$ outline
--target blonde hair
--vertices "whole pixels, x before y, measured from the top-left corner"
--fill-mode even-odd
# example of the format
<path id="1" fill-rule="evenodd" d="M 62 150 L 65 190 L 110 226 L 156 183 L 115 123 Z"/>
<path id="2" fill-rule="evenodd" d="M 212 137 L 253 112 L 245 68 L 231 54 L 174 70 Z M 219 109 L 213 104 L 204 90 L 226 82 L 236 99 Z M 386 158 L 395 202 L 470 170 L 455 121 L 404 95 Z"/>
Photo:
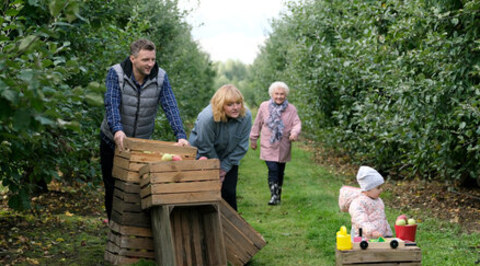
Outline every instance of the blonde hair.
<path id="1" fill-rule="evenodd" d="M 210 102 L 212 107 L 214 122 L 227 122 L 227 117 L 224 108 L 225 105 L 236 102 L 240 102 L 241 104 L 240 117 L 244 117 L 246 112 L 244 104 L 244 98 L 242 94 L 234 85 L 230 84 L 226 84 L 219 88 L 213 96 Z"/>
<path id="2" fill-rule="evenodd" d="M 285 95 L 288 96 L 290 90 L 286 83 L 285 83 L 281 81 L 276 81 L 271 84 L 268 91 L 270 96 L 273 97 L 273 94 L 277 88 L 283 89 L 285 91 Z"/>

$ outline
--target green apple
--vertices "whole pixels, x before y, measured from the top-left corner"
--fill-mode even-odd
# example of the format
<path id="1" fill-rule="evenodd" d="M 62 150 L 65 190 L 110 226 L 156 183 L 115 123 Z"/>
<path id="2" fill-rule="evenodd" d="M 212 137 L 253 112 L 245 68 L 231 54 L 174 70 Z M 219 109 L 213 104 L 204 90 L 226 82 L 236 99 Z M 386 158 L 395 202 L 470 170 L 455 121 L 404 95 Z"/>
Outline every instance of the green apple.
<path id="1" fill-rule="evenodd" d="M 166 153 L 162 156 L 161 160 L 164 161 L 172 161 L 173 157 L 173 155 L 168 153 Z"/>
<path id="2" fill-rule="evenodd" d="M 415 225 L 416 223 L 415 219 L 411 218 L 409 219 L 408 220 L 408 225 Z"/>
<path id="3" fill-rule="evenodd" d="M 395 223 L 397 226 L 402 226 L 406 225 L 406 221 L 403 219 L 397 219 Z"/>

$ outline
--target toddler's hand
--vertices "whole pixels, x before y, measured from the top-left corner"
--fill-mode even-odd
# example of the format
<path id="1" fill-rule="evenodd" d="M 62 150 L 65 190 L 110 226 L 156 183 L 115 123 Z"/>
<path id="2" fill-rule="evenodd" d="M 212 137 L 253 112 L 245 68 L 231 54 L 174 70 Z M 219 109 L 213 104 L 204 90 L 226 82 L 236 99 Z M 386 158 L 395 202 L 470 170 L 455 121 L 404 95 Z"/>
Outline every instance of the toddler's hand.
<path id="1" fill-rule="evenodd" d="M 382 234 L 377 231 L 373 231 L 371 235 L 372 235 L 372 238 L 378 238 L 382 236 Z"/>

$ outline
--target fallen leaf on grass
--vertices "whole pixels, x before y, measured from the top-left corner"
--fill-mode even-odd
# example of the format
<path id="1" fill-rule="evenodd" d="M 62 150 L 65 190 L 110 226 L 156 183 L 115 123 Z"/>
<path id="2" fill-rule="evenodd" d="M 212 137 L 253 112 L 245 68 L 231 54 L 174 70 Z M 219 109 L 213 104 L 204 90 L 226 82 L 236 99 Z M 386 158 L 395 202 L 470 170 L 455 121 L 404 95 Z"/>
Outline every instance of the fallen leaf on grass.
<path id="1" fill-rule="evenodd" d="M 75 214 L 73 214 L 68 211 L 66 211 L 65 214 L 66 216 L 71 217 L 74 215 Z"/>
<path id="2" fill-rule="evenodd" d="M 31 258 L 27 258 L 27 262 L 30 264 L 37 265 L 39 265 L 39 261 L 36 259 Z"/>

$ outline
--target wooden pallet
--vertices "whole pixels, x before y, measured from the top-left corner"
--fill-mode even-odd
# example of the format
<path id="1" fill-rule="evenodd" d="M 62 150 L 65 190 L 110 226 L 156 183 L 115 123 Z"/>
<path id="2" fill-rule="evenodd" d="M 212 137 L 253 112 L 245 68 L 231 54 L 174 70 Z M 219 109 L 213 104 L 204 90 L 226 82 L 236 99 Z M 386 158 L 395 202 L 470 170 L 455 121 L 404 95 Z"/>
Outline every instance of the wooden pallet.
<path id="1" fill-rule="evenodd" d="M 254 255 L 262 249 L 267 244 L 263 237 L 238 214 L 227 202 L 222 199 L 220 204 L 221 218 L 226 250 L 227 258 L 228 262 L 233 265 L 244 265 L 248 263 Z"/>
<path id="2" fill-rule="evenodd" d="M 411 266 L 416 265 L 421 266 L 421 249 L 415 246 L 408 246 L 398 249 L 387 248 L 381 249 L 370 249 L 362 250 L 362 249 L 342 251 L 336 250 L 336 265 L 359 265 L 363 266 L 368 265 L 407 265 Z"/>
<path id="3" fill-rule="evenodd" d="M 220 163 L 218 159 L 211 159 L 209 160 L 190 160 L 149 163 L 140 169 L 138 173 L 142 176 L 141 183 L 141 203 L 143 209 L 147 209 L 153 206 L 179 204 L 196 204 L 221 200 L 221 183 L 219 177 Z"/>
<path id="4" fill-rule="evenodd" d="M 150 228 L 143 228 L 120 225 L 110 220 L 109 225 L 110 230 L 108 234 L 108 240 L 104 256 L 105 261 L 107 261 L 115 265 L 131 264 L 136 262 L 141 259 L 150 260 L 154 259 L 153 237 Z"/>
<path id="5" fill-rule="evenodd" d="M 221 225 L 219 211 L 219 207 L 217 203 L 212 203 L 207 205 L 184 206 L 180 205 L 169 205 L 155 206 L 151 208 L 152 228 L 155 250 L 155 259 L 157 264 L 162 265 L 227 265 L 224 240 Z"/>

